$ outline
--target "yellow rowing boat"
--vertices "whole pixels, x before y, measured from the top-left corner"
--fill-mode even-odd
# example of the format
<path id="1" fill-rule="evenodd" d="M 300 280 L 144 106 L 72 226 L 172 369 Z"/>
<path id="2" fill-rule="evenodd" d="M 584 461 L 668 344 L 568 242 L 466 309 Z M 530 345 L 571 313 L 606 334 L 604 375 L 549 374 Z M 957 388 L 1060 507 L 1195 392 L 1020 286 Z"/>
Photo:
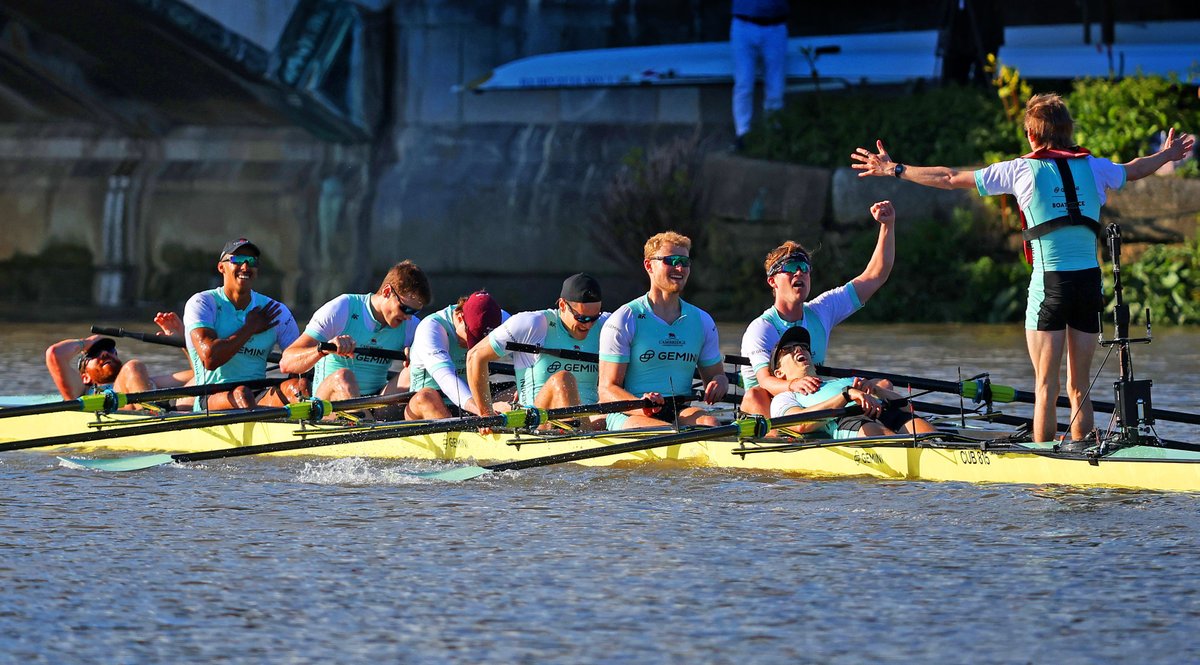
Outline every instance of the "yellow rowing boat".
<path id="1" fill-rule="evenodd" d="M 1173 491 L 1200 491 L 1200 452 L 1149 445 L 1124 446 L 1111 451 L 1059 452 L 1050 444 L 1014 443 L 985 437 L 980 431 L 946 430 L 939 440 L 916 440 L 900 436 L 833 442 L 786 438 L 716 438 L 581 460 L 581 464 L 602 465 L 668 462 L 826 477 L 865 476 L 888 479 L 992 483 L 1051 484 Z M 631 442 L 670 432 L 664 429 L 617 433 L 501 432 L 483 436 L 474 430 L 410 436 L 404 432 L 423 423 L 390 423 L 377 425 L 301 424 L 290 422 L 256 422 L 146 434 L 134 433 L 137 426 L 161 421 L 161 417 L 122 412 L 110 414 L 67 413 L 21 416 L 0 421 L 0 443 L 98 429 L 122 429 L 130 435 L 90 443 L 36 449 L 59 455 L 107 455 L 118 452 L 149 452 L 195 453 L 271 443 L 304 441 L 317 442 L 323 437 L 391 428 L 389 438 L 309 447 L 273 454 L 336 457 L 360 457 L 454 461 L 498 461 L 519 460 Z M 169 416 L 176 423 L 199 416 Z"/>

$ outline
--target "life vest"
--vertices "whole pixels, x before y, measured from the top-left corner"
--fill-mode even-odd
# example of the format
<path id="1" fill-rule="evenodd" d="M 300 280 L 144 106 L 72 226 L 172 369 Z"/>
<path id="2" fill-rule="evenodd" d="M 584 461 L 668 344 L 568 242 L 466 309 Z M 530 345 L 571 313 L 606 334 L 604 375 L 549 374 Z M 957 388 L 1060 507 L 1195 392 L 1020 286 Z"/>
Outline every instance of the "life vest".
<path id="1" fill-rule="evenodd" d="M 1081 212 L 1074 178 L 1067 160 L 1088 157 L 1091 153 L 1087 149 L 1077 146 L 1069 150 L 1040 149 L 1022 156 L 1021 158 L 1054 161 L 1062 183 L 1062 189 L 1066 199 L 1066 215 L 1043 221 L 1032 226 L 1029 225 L 1024 209 L 1020 209 L 1024 253 L 1027 263 L 1033 266 L 1033 254 L 1032 241 L 1059 229 L 1074 225 L 1082 225 L 1092 231 L 1097 237 L 1101 236 L 1102 228 L 1098 220 L 1085 215 Z"/>

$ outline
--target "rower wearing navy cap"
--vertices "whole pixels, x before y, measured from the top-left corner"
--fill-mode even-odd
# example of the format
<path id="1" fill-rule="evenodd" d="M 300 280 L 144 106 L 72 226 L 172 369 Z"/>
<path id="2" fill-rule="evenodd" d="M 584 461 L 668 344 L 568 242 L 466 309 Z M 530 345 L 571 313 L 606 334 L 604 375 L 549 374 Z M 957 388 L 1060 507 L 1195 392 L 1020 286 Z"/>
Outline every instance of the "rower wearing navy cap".
<path id="1" fill-rule="evenodd" d="M 496 395 L 502 402 L 515 401 L 522 405 L 548 409 L 598 402 L 598 354 L 601 329 L 609 314 L 602 311 L 600 283 L 593 277 L 582 272 L 565 279 L 555 308 L 518 313 L 489 334 L 483 342 L 472 347 L 467 356 L 468 380 L 475 403 L 481 405 L 481 415 L 494 415 L 493 398 L 488 380 L 488 363 L 512 355 L 517 385 L 514 393 Z M 546 349 L 545 353 L 511 351 L 507 348 L 510 343 Z M 554 351 L 589 353 L 593 359 L 565 358 Z"/>
<path id="2" fill-rule="evenodd" d="M 244 237 L 227 242 L 220 254 L 216 269 L 222 277 L 222 286 L 193 295 L 186 304 L 184 318 L 187 346 L 198 385 L 234 382 L 265 378 L 268 354 L 276 347 L 287 348 L 299 335 L 298 327 L 291 312 L 284 304 L 251 289 L 259 273 L 261 253 L 257 246 Z M 301 399 L 308 393 L 307 379 L 293 378 L 256 395 L 243 386 L 196 400 L 195 410 L 248 409 L 258 405 L 278 406 Z"/>

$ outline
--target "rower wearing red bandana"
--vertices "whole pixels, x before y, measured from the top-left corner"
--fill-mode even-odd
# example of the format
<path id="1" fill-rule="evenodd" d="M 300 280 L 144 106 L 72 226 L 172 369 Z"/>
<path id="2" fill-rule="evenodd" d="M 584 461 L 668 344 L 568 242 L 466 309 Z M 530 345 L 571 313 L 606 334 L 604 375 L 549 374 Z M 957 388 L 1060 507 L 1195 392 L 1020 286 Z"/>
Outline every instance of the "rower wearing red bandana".
<path id="1" fill-rule="evenodd" d="M 750 359 L 750 365 L 742 368 L 742 380 L 747 389 L 740 408 L 747 413 L 769 415 L 772 397 L 787 391 L 809 394 L 820 389 L 821 380 L 814 375 L 789 381 L 776 377 L 769 368 L 771 353 L 785 331 L 792 327 L 803 326 L 810 334 L 813 363 L 823 364 L 832 328 L 862 308 L 887 280 L 894 264 L 895 250 L 894 224 L 895 212 L 890 200 L 873 204 L 869 212 L 880 225 L 876 248 L 863 272 L 845 284 L 822 293 L 808 302 L 812 284 L 812 265 L 808 251 L 797 242 L 787 241 L 767 254 L 764 264 L 767 282 L 773 292 L 774 304 L 749 325 L 742 338 L 741 353 Z"/>

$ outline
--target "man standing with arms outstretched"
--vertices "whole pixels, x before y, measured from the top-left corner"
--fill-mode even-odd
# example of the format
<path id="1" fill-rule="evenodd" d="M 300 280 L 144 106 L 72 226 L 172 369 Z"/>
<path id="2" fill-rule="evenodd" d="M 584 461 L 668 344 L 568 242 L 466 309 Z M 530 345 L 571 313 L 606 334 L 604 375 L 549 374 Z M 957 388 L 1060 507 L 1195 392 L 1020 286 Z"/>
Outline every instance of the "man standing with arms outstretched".
<path id="1" fill-rule="evenodd" d="M 656 408 L 608 415 L 607 428 L 613 430 L 674 424 L 716 426 L 717 420 L 695 406 L 678 407 L 675 401 L 665 401 L 664 397 L 690 397 L 693 375 L 698 367 L 704 384 L 703 400 L 711 404 L 723 398 L 728 388 L 716 327 L 711 315 L 680 298 L 690 275 L 690 239 L 671 230 L 654 235 L 645 243 L 643 264 L 650 281 L 650 289 L 645 295 L 619 308 L 608 320 L 601 331 L 599 381 L 600 398 L 607 402 L 647 398 L 662 406 Z"/>

